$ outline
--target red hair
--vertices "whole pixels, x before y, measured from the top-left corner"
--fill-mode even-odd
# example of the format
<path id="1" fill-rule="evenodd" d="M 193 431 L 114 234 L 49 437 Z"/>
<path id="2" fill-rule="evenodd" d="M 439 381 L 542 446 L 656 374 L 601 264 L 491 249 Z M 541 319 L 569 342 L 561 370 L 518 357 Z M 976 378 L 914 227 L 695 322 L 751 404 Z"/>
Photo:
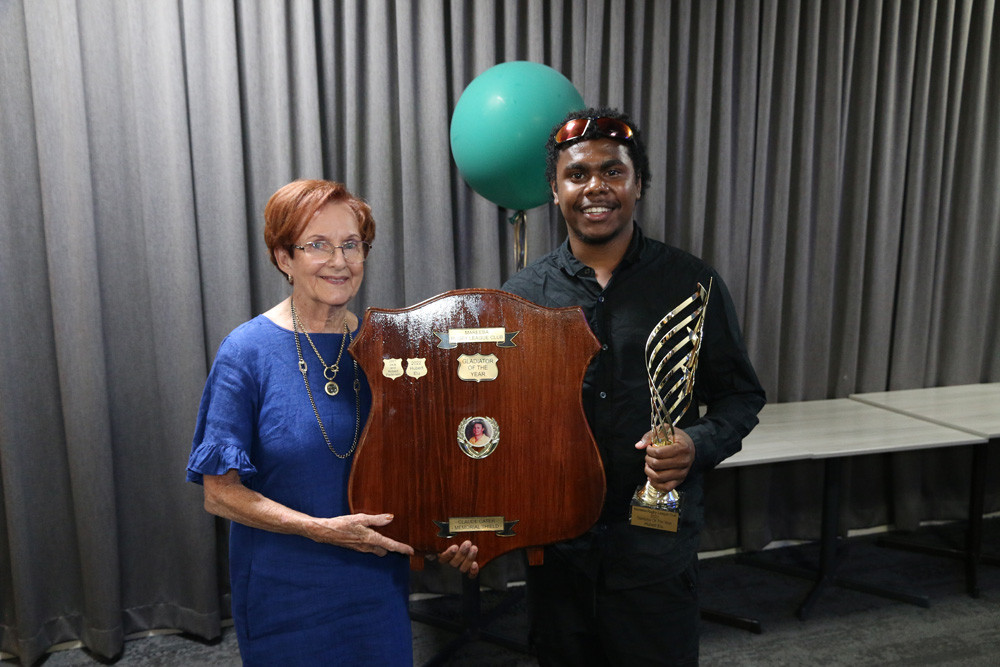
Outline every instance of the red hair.
<path id="1" fill-rule="evenodd" d="M 363 241 L 370 244 L 375 238 L 375 222 L 369 205 L 362 199 L 353 195 L 343 184 L 334 181 L 301 179 L 292 182 L 282 187 L 271 196 L 265 207 L 264 214 L 265 221 L 264 238 L 272 263 L 278 268 L 275 252 L 276 248 L 284 248 L 294 255 L 293 244 L 314 214 L 325 205 L 331 203 L 344 203 L 354 212 Z"/>

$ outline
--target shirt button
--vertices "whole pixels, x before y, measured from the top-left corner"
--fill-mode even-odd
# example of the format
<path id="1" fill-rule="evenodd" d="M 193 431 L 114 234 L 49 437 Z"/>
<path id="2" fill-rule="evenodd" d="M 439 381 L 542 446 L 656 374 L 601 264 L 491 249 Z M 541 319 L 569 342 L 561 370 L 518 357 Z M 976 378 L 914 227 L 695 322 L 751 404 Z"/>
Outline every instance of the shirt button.
<path id="1" fill-rule="evenodd" d="M 607 344 L 603 344 L 602 346 L 602 350 L 605 351 L 606 351 L 609 349 Z"/>
<path id="2" fill-rule="evenodd" d="M 599 394 L 600 398 L 605 399 L 607 396 L 606 392 L 602 391 Z"/>
<path id="3" fill-rule="evenodd" d="M 598 299 L 599 302 L 603 303 L 605 299 L 604 298 L 603 296 L 599 296 Z"/>

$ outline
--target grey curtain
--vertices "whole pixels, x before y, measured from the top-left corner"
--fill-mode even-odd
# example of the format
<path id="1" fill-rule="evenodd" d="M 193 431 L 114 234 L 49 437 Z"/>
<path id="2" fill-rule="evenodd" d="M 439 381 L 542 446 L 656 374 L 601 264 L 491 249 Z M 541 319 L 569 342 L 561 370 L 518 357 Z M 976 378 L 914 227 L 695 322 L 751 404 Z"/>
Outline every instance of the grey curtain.
<path id="1" fill-rule="evenodd" d="M 263 204 L 275 189 L 298 176 L 340 179 L 372 202 L 379 228 L 358 306 L 406 306 L 454 287 L 497 287 L 514 267 L 510 215 L 468 189 L 450 158 L 450 113 L 468 82 L 495 63 L 525 59 L 550 65 L 570 77 L 588 103 L 617 105 L 632 113 L 647 137 L 653 170 L 637 215 L 647 233 L 703 256 L 719 268 L 733 293 L 755 364 L 773 402 L 838 397 L 854 392 L 999 380 L 1000 238 L 1000 49 L 995 2 L 758 1 L 460 1 L 0 0 L 0 560 L 0 649 L 30 663 L 55 642 L 79 639 L 99 655 L 114 656 L 128 633 L 168 626 L 214 637 L 227 610 L 224 528 L 201 509 L 200 489 L 182 482 L 196 407 L 213 352 L 228 330 L 285 297 L 285 285 L 267 260 L 261 234 Z M 806 463 L 713 474 L 705 548 L 759 547 L 771 540 L 816 536 L 819 469 Z M 844 527 L 915 526 L 921 520 L 963 517 L 969 460 L 953 453 L 861 458 L 852 464 Z M 528 211 L 529 259 L 552 249 L 565 235 L 553 206 Z M 993 487 L 987 509 L 1000 509 L 1000 493 Z"/>

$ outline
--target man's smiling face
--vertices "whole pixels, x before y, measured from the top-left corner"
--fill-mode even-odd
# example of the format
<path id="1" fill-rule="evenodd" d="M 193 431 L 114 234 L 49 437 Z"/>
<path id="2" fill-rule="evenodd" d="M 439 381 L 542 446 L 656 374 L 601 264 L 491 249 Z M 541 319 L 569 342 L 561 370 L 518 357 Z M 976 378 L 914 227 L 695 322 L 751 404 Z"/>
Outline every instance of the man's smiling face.
<path id="1" fill-rule="evenodd" d="M 625 145 L 613 139 L 601 138 L 576 143 L 562 150 L 558 158 L 555 179 L 551 184 L 555 203 L 559 206 L 571 233 L 581 242 L 595 245 L 607 243 L 621 235 L 630 233 L 635 203 L 641 194 L 641 186 Z"/>

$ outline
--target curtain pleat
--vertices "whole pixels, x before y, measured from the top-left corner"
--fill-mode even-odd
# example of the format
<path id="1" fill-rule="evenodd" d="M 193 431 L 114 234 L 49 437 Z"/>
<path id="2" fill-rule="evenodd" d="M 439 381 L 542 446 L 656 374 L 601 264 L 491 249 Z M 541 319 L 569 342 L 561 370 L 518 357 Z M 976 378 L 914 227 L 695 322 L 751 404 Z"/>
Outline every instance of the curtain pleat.
<path id="1" fill-rule="evenodd" d="M 182 481 L 200 390 L 219 343 L 232 328 L 284 298 L 289 288 L 268 259 L 261 235 L 264 203 L 278 187 L 299 176 L 339 179 L 371 203 L 379 226 L 357 306 L 403 307 L 456 287 L 497 287 L 515 270 L 511 215 L 467 188 L 450 156 L 450 115 L 468 82 L 496 63 L 523 59 L 548 64 L 570 78 L 589 105 L 621 106 L 644 130 L 652 171 L 636 213 L 646 233 L 704 257 L 724 275 L 745 328 L 748 349 L 772 402 L 832 398 L 853 392 L 1000 381 L 1000 120 L 1000 52 L 995 1 L 595 0 L 288 0 L 284 2 L 172 0 L 1 0 L 0 5 L 0 582 L 0 649 L 30 663 L 54 643 L 78 639 L 99 655 L 115 656 L 129 632 L 172 626 L 212 638 L 228 613 L 225 524 L 203 512 L 200 489 Z M 774 540 L 817 537 L 822 467 L 813 461 L 712 473 L 703 548 L 759 548 Z M 843 527 L 917 527 L 924 520 L 964 517 L 970 452 L 929 452 L 853 459 L 847 467 Z M 561 243 L 566 230 L 554 206 L 527 210 L 528 261 Z M 988 493 L 987 510 L 1000 509 L 1000 488 Z"/>

